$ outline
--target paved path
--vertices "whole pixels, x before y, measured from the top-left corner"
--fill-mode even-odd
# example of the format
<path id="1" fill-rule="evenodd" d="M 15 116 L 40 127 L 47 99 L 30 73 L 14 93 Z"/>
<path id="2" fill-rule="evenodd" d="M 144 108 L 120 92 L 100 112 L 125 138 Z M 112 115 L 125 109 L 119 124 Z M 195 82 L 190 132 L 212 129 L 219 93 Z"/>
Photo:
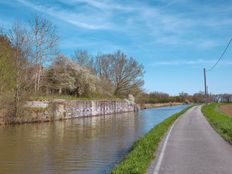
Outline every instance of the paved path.
<path id="1" fill-rule="evenodd" d="M 232 174 L 232 146 L 223 140 L 211 127 L 205 118 L 202 114 L 199 106 L 195 106 L 178 119 L 169 133 L 163 141 L 159 151 L 159 154 L 154 162 L 153 166 L 148 173 L 157 174 Z"/>

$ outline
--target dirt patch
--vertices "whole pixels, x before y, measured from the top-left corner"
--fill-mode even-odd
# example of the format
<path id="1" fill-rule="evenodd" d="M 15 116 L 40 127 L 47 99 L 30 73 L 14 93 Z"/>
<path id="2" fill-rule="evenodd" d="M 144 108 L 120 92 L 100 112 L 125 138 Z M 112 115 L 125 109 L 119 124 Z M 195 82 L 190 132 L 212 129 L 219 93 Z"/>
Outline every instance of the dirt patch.
<path id="1" fill-rule="evenodd" d="M 232 104 L 227 104 L 229 105 L 221 105 L 220 108 L 223 112 L 231 116 L 232 116 Z"/>

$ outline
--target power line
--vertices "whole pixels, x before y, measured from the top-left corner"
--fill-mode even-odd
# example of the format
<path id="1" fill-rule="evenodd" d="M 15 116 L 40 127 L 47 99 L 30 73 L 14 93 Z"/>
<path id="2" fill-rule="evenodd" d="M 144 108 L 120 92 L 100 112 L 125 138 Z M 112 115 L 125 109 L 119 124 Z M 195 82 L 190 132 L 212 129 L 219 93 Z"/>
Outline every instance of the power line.
<path id="1" fill-rule="evenodd" d="M 217 62 L 209 69 L 206 71 L 208 72 L 213 70 L 223 57 L 230 45 L 232 41 L 232 38 L 231 38 L 226 47 L 219 58 Z"/>
<path id="2" fill-rule="evenodd" d="M 223 57 L 224 56 L 232 41 L 232 38 L 231 38 L 228 43 L 221 55 L 217 61 L 211 68 L 206 71 L 205 67 L 204 70 L 204 80 L 205 94 L 205 101 L 207 105 L 208 99 L 208 88 L 206 78 L 206 72 L 212 71 L 217 65 Z"/>

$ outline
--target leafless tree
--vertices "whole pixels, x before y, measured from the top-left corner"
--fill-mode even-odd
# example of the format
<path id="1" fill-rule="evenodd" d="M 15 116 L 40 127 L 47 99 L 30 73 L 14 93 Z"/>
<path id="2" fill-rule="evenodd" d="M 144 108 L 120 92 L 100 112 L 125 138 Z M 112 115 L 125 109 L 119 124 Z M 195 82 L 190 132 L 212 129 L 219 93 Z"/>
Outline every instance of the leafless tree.
<path id="1" fill-rule="evenodd" d="M 107 79 L 111 81 L 114 89 L 114 95 L 119 96 L 125 96 L 129 94 L 130 93 L 132 93 L 142 87 L 143 83 L 143 79 L 144 69 L 143 65 L 138 63 L 135 58 L 128 58 L 125 54 L 120 51 L 118 51 L 113 54 L 105 54 L 97 56 L 96 61 L 96 71 L 98 75 L 102 78 Z"/>
<path id="2" fill-rule="evenodd" d="M 32 63 L 33 63 L 35 67 L 34 84 L 34 91 L 37 92 L 40 90 L 41 82 L 42 69 L 51 59 L 57 52 L 56 48 L 58 40 L 58 36 L 56 34 L 56 29 L 54 25 L 44 18 L 37 16 L 36 15 L 31 23 L 31 29 L 32 49 Z"/>
<path id="3" fill-rule="evenodd" d="M 14 50 L 14 57 L 15 77 L 15 116 L 17 117 L 19 114 L 19 109 L 24 97 L 25 97 L 25 91 L 28 95 L 29 94 L 28 87 L 27 85 L 31 82 L 28 81 L 28 72 L 27 74 L 28 66 L 28 59 L 30 51 L 29 36 L 27 31 L 23 26 L 23 25 L 18 22 L 13 25 L 13 26 L 9 33 L 9 36 L 10 42 Z"/>
<path id="4" fill-rule="evenodd" d="M 95 70 L 98 76 L 100 76 L 102 78 L 106 79 L 111 80 L 112 72 L 112 64 L 114 60 L 114 58 L 112 54 L 100 54 L 96 56 L 95 65 Z"/>
<path id="5" fill-rule="evenodd" d="M 90 68 L 88 69 L 93 69 L 93 64 L 94 64 L 92 56 L 85 50 L 76 50 L 74 53 L 73 57 L 72 55 L 72 60 L 76 63 L 83 67 Z"/>

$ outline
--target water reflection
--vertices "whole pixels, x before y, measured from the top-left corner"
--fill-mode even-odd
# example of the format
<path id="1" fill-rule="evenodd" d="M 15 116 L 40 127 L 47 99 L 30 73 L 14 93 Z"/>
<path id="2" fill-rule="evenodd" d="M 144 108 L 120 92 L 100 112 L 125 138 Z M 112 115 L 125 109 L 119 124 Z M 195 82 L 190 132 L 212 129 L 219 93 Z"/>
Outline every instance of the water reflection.
<path id="1" fill-rule="evenodd" d="M 83 118 L 52 123 L 34 124 L 0 127 L 0 173 L 51 173 L 79 173 L 84 174 L 101 173 L 107 173 L 127 152 L 135 140 L 149 130 L 155 125 L 174 113 L 179 111 L 187 106 L 181 106 L 169 107 L 154 109 L 143 110 L 138 114 L 130 113 L 118 114 L 103 116 Z"/>

